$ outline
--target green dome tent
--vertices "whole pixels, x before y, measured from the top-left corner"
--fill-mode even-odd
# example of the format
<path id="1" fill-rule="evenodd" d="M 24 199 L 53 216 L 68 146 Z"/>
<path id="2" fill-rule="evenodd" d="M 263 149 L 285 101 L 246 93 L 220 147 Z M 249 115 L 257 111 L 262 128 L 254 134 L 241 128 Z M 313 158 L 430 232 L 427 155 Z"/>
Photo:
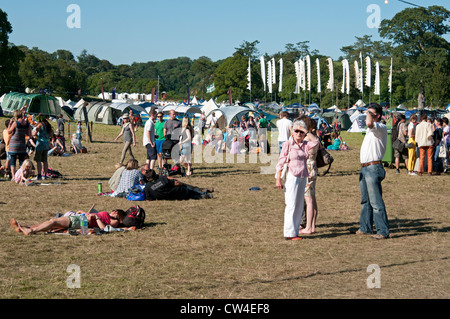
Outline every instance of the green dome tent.
<path id="1" fill-rule="evenodd" d="M 4 98 L 2 104 L 2 109 L 5 114 L 12 115 L 15 110 L 20 110 L 26 103 L 28 106 L 27 113 L 34 114 L 38 114 L 40 113 L 44 115 L 57 117 L 61 113 L 65 114 L 62 110 L 57 99 L 52 96 L 44 94 L 29 94 L 13 92 L 14 93 L 8 93 Z"/>

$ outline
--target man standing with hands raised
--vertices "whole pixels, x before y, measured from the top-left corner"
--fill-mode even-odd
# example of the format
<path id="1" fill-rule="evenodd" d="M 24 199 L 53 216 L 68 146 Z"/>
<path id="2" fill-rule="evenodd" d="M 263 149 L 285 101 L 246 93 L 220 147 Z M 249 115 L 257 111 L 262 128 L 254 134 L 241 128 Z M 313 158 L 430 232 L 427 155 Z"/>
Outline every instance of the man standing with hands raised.
<path id="1" fill-rule="evenodd" d="M 361 169 L 359 178 L 361 195 L 361 203 L 362 205 L 360 217 L 360 228 L 356 233 L 360 235 L 373 233 L 373 222 L 375 222 L 376 230 L 376 234 L 370 236 L 375 239 L 384 239 L 389 238 L 389 226 L 384 202 L 382 196 L 382 191 L 381 182 L 385 177 L 385 171 L 382 162 L 386 149 L 387 137 L 387 128 L 381 121 L 382 113 L 382 109 L 380 105 L 371 103 L 366 112 L 366 123 L 367 129 L 365 137 L 361 147 L 360 154 Z"/>

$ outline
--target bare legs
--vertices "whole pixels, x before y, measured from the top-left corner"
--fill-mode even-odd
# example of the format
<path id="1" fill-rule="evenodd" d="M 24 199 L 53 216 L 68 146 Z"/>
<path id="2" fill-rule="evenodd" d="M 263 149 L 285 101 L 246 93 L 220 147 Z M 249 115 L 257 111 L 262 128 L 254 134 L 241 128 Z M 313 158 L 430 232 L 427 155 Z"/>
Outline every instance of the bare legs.
<path id="1" fill-rule="evenodd" d="M 301 234 L 310 234 L 315 233 L 315 228 L 318 212 L 317 206 L 317 202 L 315 196 L 311 197 L 307 196 L 305 196 L 306 210 L 306 224 L 305 228 L 300 231 Z"/>
<path id="2" fill-rule="evenodd" d="M 29 227 L 20 225 L 15 219 L 11 219 L 10 223 L 13 228 L 16 232 L 21 232 L 27 235 L 33 234 L 37 232 L 44 232 L 49 230 L 53 228 L 60 228 L 65 229 L 69 228 L 70 221 L 68 217 L 62 216 L 64 217 L 54 218 L 39 224 L 34 225 Z"/>

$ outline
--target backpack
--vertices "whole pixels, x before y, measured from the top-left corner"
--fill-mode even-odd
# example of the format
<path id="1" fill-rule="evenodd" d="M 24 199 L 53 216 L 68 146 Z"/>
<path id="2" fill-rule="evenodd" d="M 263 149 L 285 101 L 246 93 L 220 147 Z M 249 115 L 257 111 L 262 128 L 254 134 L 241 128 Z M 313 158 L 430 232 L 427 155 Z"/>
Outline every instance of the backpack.
<path id="1" fill-rule="evenodd" d="M 316 163 L 318 168 L 324 167 L 328 165 L 328 167 L 324 173 L 320 174 L 319 175 L 319 176 L 323 176 L 328 173 L 334 160 L 333 156 L 328 152 L 324 146 L 320 143 L 318 152 L 316 158 Z"/>
<path id="2" fill-rule="evenodd" d="M 142 228 L 144 225 L 145 216 L 145 212 L 144 209 L 137 205 L 129 208 L 126 212 L 127 216 L 124 218 L 123 223 L 125 227 L 131 227 L 135 226 L 137 228 Z"/>
<path id="3" fill-rule="evenodd" d="M 400 123 L 400 121 L 399 121 L 393 125 L 391 132 L 391 141 L 393 145 L 394 143 L 398 138 L 398 127 Z"/>

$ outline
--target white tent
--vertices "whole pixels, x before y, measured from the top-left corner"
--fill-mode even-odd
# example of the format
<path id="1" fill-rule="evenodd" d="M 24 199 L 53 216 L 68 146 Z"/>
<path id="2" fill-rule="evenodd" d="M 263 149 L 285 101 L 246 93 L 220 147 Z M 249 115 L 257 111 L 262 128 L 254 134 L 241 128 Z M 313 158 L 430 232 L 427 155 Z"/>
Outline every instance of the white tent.
<path id="1" fill-rule="evenodd" d="M 331 110 L 335 111 L 339 113 L 341 112 L 337 106 L 335 105 L 332 106 L 326 110 Z"/>
<path id="2" fill-rule="evenodd" d="M 205 113 L 207 117 L 213 113 L 214 112 L 219 121 L 219 114 L 223 115 L 225 119 L 224 125 L 227 127 L 231 124 L 234 118 L 237 118 L 239 121 L 241 116 L 246 115 L 246 114 L 251 112 L 255 113 L 259 113 L 258 112 L 254 110 L 247 107 L 239 106 L 230 106 L 226 107 L 222 107 L 216 110 L 212 110 L 208 113 L 205 112 Z M 220 124 L 220 120 L 219 123 L 219 128 L 222 128 Z"/>
<path id="3" fill-rule="evenodd" d="M 364 114 L 359 114 L 352 122 L 352 126 L 346 131 L 349 132 L 353 132 L 351 133 L 358 132 L 363 132 L 367 129 L 365 129 L 366 125 L 365 123 L 366 119 L 366 115 Z"/>
<path id="4" fill-rule="evenodd" d="M 110 107 L 117 110 L 121 111 L 122 114 L 126 109 L 130 108 L 138 113 L 145 112 L 147 111 L 140 105 L 137 105 L 129 103 L 119 102 L 114 102 L 116 103 L 111 103 Z"/>
<path id="5" fill-rule="evenodd" d="M 356 118 L 358 118 L 358 116 L 362 114 L 359 110 L 356 110 L 350 117 L 350 121 L 353 123 Z"/>
<path id="6" fill-rule="evenodd" d="M 73 107 L 71 108 L 76 109 L 84 105 L 85 104 L 85 100 L 83 99 L 82 99 L 79 101 L 74 105 L 73 106 Z"/>

